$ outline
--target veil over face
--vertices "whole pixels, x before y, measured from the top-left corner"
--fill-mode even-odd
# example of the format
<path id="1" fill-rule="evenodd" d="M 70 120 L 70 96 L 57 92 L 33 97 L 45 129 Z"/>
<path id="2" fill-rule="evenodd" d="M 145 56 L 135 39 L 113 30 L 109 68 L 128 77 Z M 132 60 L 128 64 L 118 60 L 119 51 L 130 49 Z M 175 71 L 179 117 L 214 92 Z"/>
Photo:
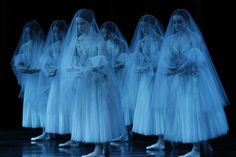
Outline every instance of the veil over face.
<path id="1" fill-rule="evenodd" d="M 133 37 L 131 42 L 130 49 L 132 56 L 130 60 L 129 65 L 136 64 L 137 67 L 137 64 L 141 65 L 146 63 L 149 62 L 152 64 L 157 64 L 158 60 L 159 60 L 160 50 L 161 47 L 164 34 L 163 28 L 161 24 L 154 16 L 148 14 L 141 17 L 136 27 L 136 29 Z"/>
<path id="2" fill-rule="evenodd" d="M 74 55 L 78 54 L 74 52 L 78 51 L 75 49 L 80 49 L 79 45 L 87 45 L 82 47 L 82 49 L 87 52 L 92 52 L 89 50 L 93 49 L 95 50 L 95 48 L 93 45 L 99 46 L 102 43 L 99 41 L 105 41 L 103 40 L 98 40 L 103 38 L 99 35 L 99 31 L 95 18 L 94 14 L 91 10 L 87 9 L 79 9 L 81 10 L 77 11 L 72 20 L 65 38 L 62 48 L 63 54 L 61 60 L 61 68 L 67 68 L 73 64 L 76 64 L 79 66 L 79 64 L 83 64 L 85 58 L 84 58 L 86 54 L 78 56 L 79 58 L 80 59 L 76 59 L 76 63 L 73 61 Z M 90 47 L 91 41 L 97 42 L 97 44 L 93 44 Z"/>
<path id="3" fill-rule="evenodd" d="M 137 51 L 138 47 L 140 47 L 140 41 L 145 38 L 148 37 L 147 39 L 152 40 L 159 40 L 163 38 L 164 34 L 163 28 L 161 24 L 154 16 L 147 14 L 143 16 L 142 16 L 139 21 L 136 27 L 136 29 L 130 45 L 130 51 L 132 52 Z M 152 45 L 154 46 L 156 46 L 157 45 Z M 149 44 L 151 45 L 153 44 Z"/>
<path id="4" fill-rule="evenodd" d="M 63 20 L 56 20 L 54 21 L 53 21 L 50 27 L 48 32 L 47 37 L 45 44 L 45 48 L 47 48 L 59 41 L 63 41 L 63 40 L 65 36 L 67 31 L 67 27 L 68 27 L 65 21 Z"/>
<path id="5" fill-rule="evenodd" d="M 109 40 L 116 42 L 124 49 L 124 52 L 126 52 L 128 47 L 127 41 L 125 39 L 118 27 L 114 22 L 110 21 L 107 21 L 103 23 L 100 28 L 100 31 L 106 41 Z"/>
<path id="6" fill-rule="evenodd" d="M 131 54 L 130 60 L 128 64 L 131 68 L 129 69 L 132 71 L 136 70 L 136 66 L 141 66 L 147 63 L 148 64 L 157 64 L 160 50 L 164 34 L 163 28 L 161 24 L 154 16 L 147 14 L 143 16 L 142 16 L 139 21 L 136 27 L 136 29 L 133 37 L 131 43 L 129 51 L 130 51 L 132 55 Z M 127 72 L 131 74 L 133 72 Z"/>
<path id="7" fill-rule="evenodd" d="M 67 27 L 68 27 L 65 21 L 63 20 L 55 20 L 51 25 L 48 32 L 47 37 L 44 48 L 44 52 L 42 56 L 40 61 L 42 66 L 42 68 L 47 76 L 54 76 L 56 73 L 57 66 L 58 66 L 61 53 L 61 47 L 67 31 Z"/>
<path id="8" fill-rule="evenodd" d="M 128 45 L 125 39 L 120 31 L 118 27 L 114 22 L 110 21 L 106 21 L 101 25 L 100 30 L 101 35 L 103 36 L 105 40 L 108 53 L 109 56 L 111 60 L 113 68 L 115 69 L 115 71 L 119 73 L 122 68 L 119 68 L 124 66 L 126 57 L 128 50 Z"/>
<path id="9" fill-rule="evenodd" d="M 23 76 L 23 72 L 24 70 L 27 74 L 27 69 L 31 71 L 32 73 L 35 69 L 35 72 L 37 72 L 39 68 L 39 58 L 42 52 L 42 50 L 44 43 L 44 33 L 40 25 L 36 20 L 33 20 L 26 23 L 23 28 L 22 34 L 12 58 L 11 65 L 14 72 L 20 85 L 23 85 L 24 80 L 22 76 Z"/>
<path id="10" fill-rule="evenodd" d="M 156 63 L 158 62 L 159 50 L 160 50 L 164 34 L 163 28 L 161 24 L 154 16 L 147 14 L 143 16 L 142 16 L 139 21 L 136 27 L 130 46 L 129 50 L 131 54 L 130 57 L 129 61 L 127 64 L 130 66 L 137 66 L 137 64 L 142 64 L 146 62 Z M 129 69 L 132 71 L 132 68 Z"/>

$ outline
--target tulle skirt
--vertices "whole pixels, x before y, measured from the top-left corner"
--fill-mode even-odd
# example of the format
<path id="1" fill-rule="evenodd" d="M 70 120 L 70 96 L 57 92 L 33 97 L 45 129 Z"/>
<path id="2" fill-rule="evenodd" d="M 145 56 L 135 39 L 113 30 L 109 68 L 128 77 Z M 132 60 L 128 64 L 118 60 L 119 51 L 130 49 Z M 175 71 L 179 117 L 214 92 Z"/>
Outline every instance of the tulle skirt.
<path id="1" fill-rule="evenodd" d="M 131 125 L 133 124 L 134 112 L 134 106 L 129 105 L 127 104 L 131 104 L 127 102 L 130 100 L 131 100 L 129 96 L 129 99 L 126 92 L 125 94 L 123 90 L 124 86 L 128 86 L 127 85 L 126 83 L 125 85 L 124 74 L 126 71 L 124 70 L 125 71 L 120 71 L 115 74 L 120 94 L 122 96 L 121 100 L 123 105 L 120 105 L 121 108 L 120 108 L 123 112 L 125 123 L 126 126 Z"/>
<path id="2" fill-rule="evenodd" d="M 73 89 L 68 86 L 62 89 L 61 88 L 58 76 L 57 76 L 52 80 L 51 81 L 51 88 L 49 94 L 48 102 L 47 106 L 46 123 L 46 132 L 50 133 L 59 134 L 70 134 L 71 132 L 71 119 L 72 105 L 72 101 L 74 98 L 73 93 L 74 93 Z"/>
<path id="3" fill-rule="evenodd" d="M 140 82 L 140 84 L 137 97 L 137 102 L 134 115 L 133 129 L 133 133 L 134 132 L 144 135 L 163 135 L 164 133 L 164 110 L 152 110 L 150 106 L 152 90 L 153 88 L 153 76 L 147 73 L 142 78 Z"/>
<path id="4" fill-rule="evenodd" d="M 170 84 L 168 98 L 167 97 L 168 102 L 166 110 L 165 138 L 167 140 L 178 142 L 188 143 L 192 143 L 206 140 L 218 137 L 223 135 L 227 133 L 228 129 L 228 125 L 226 116 L 222 105 L 217 105 L 218 101 L 216 100 L 219 98 L 214 98 L 214 91 L 211 90 L 209 85 L 206 80 L 204 82 L 200 75 L 176 75 L 172 77 L 172 81 Z"/>
<path id="5" fill-rule="evenodd" d="M 109 83 L 109 78 L 97 76 L 95 74 L 84 76 L 78 80 L 77 87 L 78 91 L 76 95 L 75 106 L 73 111 L 72 126 L 72 139 L 78 141 L 89 143 L 102 143 L 111 141 L 113 139 L 117 138 L 122 135 L 125 131 L 125 127 L 122 110 L 119 102 L 117 102 L 119 99 L 113 90 L 117 90 Z"/>
<path id="6" fill-rule="evenodd" d="M 133 123 L 134 115 L 136 104 L 137 98 L 138 86 L 140 78 L 140 74 L 135 71 L 135 67 L 134 66 L 132 67 L 124 73 L 126 73 L 124 77 L 123 75 L 122 81 L 124 81 L 123 86 L 121 90 L 121 101 L 124 114 L 125 120 L 125 124 L 128 125 L 132 125 Z"/>
<path id="7" fill-rule="evenodd" d="M 24 74 L 24 78 L 23 103 L 23 112 L 22 125 L 23 127 L 32 128 L 40 128 L 45 126 L 45 115 L 46 109 L 43 105 L 43 107 L 39 106 L 40 104 L 36 101 L 37 99 L 37 95 L 36 90 L 37 92 L 37 86 L 39 75 L 37 74 Z"/>

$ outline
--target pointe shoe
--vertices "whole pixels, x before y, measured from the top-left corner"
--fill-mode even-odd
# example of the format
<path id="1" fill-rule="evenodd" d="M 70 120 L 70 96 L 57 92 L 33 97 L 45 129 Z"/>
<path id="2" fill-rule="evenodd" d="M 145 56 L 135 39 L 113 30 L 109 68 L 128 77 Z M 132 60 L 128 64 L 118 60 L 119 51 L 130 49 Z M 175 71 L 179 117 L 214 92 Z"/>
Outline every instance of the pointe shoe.
<path id="1" fill-rule="evenodd" d="M 197 151 L 192 150 L 192 151 L 180 156 L 177 157 L 200 157 L 200 153 L 201 152 Z"/>
<path id="2" fill-rule="evenodd" d="M 43 147 L 44 144 L 40 141 L 36 141 L 38 140 L 34 141 L 31 141 L 31 144 L 37 146 Z"/>
<path id="3" fill-rule="evenodd" d="M 90 153 L 86 155 L 82 155 L 82 157 L 105 157 L 105 155 L 104 155 L 102 150 L 96 151 L 95 149 L 95 151 Z"/>
<path id="4" fill-rule="evenodd" d="M 31 141 L 31 144 L 37 144 L 37 142 L 35 141 Z"/>
<path id="5" fill-rule="evenodd" d="M 78 147 L 79 146 L 79 142 L 75 142 L 75 141 L 70 140 L 64 143 L 60 144 L 59 143 L 59 147 Z"/>
<path id="6" fill-rule="evenodd" d="M 49 140 L 50 139 L 50 135 L 46 133 L 43 133 L 43 134 L 36 137 L 32 137 L 31 140 L 31 141 L 44 140 Z"/>
<path id="7" fill-rule="evenodd" d="M 112 142 L 125 142 L 129 141 L 129 138 L 127 134 L 126 134 L 124 135 L 123 135 L 117 138 L 112 140 Z"/>
<path id="8" fill-rule="evenodd" d="M 149 150 L 161 150 L 165 149 L 165 144 L 157 143 L 154 144 L 150 146 L 147 146 L 146 149 Z"/>

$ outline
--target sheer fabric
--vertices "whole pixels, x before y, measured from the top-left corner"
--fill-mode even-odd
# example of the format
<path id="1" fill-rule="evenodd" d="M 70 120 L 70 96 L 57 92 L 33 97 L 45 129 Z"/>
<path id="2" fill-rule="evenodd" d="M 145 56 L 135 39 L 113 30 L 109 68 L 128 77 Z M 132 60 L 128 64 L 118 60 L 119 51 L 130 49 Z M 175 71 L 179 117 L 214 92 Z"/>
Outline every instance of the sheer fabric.
<path id="1" fill-rule="evenodd" d="M 136 32 L 136 36 L 134 40 L 135 43 L 131 43 L 131 50 L 132 48 L 132 44 L 135 50 L 134 53 L 136 53 L 134 57 L 135 64 L 132 64 L 136 67 L 135 72 L 139 74 L 140 79 L 137 85 L 137 92 L 135 108 L 134 117 L 133 128 L 132 130 L 137 133 L 145 135 L 158 135 L 164 133 L 164 116 L 163 112 L 159 112 L 150 108 L 151 96 L 153 91 L 153 87 L 158 61 L 164 33 L 161 23 L 152 15 L 144 15 L 140 20 L 138 27 L 138 32 Z"/>
<path id="2" fill-rule="evenodd" d="M 228 130 L 228 126 L 225 114 L 223 108 L 229 102 L 212 62 L 204 40 L 196 24 L 190 14 L 185 9 L 177 9 L 172 14 L 166 32 L 158 67 L 156 82 L 157 83 L 156 88 L 157 93 L 153 99 L 152 107 L 155 109 L 166 109 L 166 114 L 165 137 L 168 140 L 187 143 L 193 143 L 217 137 L 226 134 Z"/>
<path id="3" fill-rule="evenodd" d="M 109 141 L 122 135 L 125 129 L 124 124 L 123 116 L 122 110 L 120 110 L 120 99 L 117 85 L 106 49 L 104 38 L 100 35 L 93 11 L 86 9 L 80 9 L 74 16 L 68 30 L 63 49 L 62 68 L 66 71 L 67 75 L 62 77 L 62 82 L 68 86 L 66 87 L 71 87 L 65 94 L 70 93 L 70 99 L 64 99 L 73 105 L 71 107 L 72 123 L 72 140 L 95 143 L 101 143 Z"/>
<path id="4" fill-rule="evenodd" d="M 14 72 L 18 81 L 18 83 L 21 87 L 20 97 L 23 98 L 23 114 L 22 127 L 29 127 L 33 128 L 42 127 L 43 123 L 37 113 L 39 103 L 36 101 L 37 97 L 36 91 L 38 90 L 39 73 L 40 73 L 39 61 L 41 54 L 42 56 L 44 41 L 44 34 L 39 23 L 35 20 L 27 22 L 24 26 L 22 34 L 12 59 L 11 65 Z"/>

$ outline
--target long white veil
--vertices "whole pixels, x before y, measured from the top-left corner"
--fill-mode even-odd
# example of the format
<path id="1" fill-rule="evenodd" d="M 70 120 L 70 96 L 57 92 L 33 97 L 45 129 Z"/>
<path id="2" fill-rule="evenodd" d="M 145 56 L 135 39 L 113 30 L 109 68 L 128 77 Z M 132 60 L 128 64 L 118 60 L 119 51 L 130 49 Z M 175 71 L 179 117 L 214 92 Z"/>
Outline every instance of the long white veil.
<path id="1" fill-rule="evenodd" d="M 39 59 L 42 52 L 42 49 L 44 45 L 44 33 L 40 25 L 36 20 L 33 20 L 26 23 L 23 28 L 22 34 L 15 51 L 12 58 L 11 64 L 13 71 L 16 76 L 19 85 L 21 85 L 21 91 L 20 96 L 22 96 L 24 90 L 25 78 L 24 79 L 25 74 L 30 73 L 36 73 L 40 71 L 39 68 Z"/>
<path id="2" fill-rule="evenodd" d="M 43 93 L 49 89 L 50 83 L 50 77 L 52 77 L 56 75 L 57 68 L 58 66 L 61 53 L 61 46 L 66 33 L 67 27 L 67 25 L 65 21 L 63 20 L 57 20 L 53 21 L 48 31 L 47 38 L 44 46 L 43 51 L 40 57 L 39 62 L 40 66 L 39 64 L 41 70 L 40 77 L 38 85 L 38 93 L 39 95 Z"/>
<path id="3" fill-rule="evenodd" d="M 118 27 L 114 22 L 110 21 L 107 21 L 103 23 L 100 28 L 100 31 L 103 36 L 105 40 L 108 53 L 110 59 L 108 60 L 111 60 L 113 70 L 116 75 L 116 80 L 117 78 L 119 88 L 121 89 L 122 85 L 123 87 L 124 80 L 122 80 L 122 74 L 123 76 L 125 72 L 126 62 L 128 58 L 128 45 L 124 37 Z"/>
<path id="4" fill-rule="evenodd" d="M 141 71 L 146 69 L 153 70 L 152 73 L 153 76 L 155 71 L 153 68 L 149 68 L 156 66 L 153 64 L 157 64 L 158 60 L 157 59 L 159 55 L 159 50 L 161 46 L 161 42 L 163 37 L 164 32 L 161 24 L 154 16 L 147 14 L 140 18 L 133 36 L 129 50 L 130 52 L 129 60 L 127 64 L 127 71 L 123 77 L 124 83 L 124 85 L 122 91 L 122 104 L 124 108 L 129 108 L 129 112 L 134 112 L 135 107 L 137 98 L 137 94 L 139 86 L 140 80 L 141 75 L 142 77 Z M 125 109 L 126 111 L 127 113 L 127 109 Z M 132 117 L 132 115 L 129 116 Z"/>
<path id="5" fill-rule="evenodd" d="M 110 41 L 114 42 L 117 46 L 118 47 L 118 51 L 120 51 L 120 53 L 127 53 L 128 49 L 128 45 L 126 40 L 122 34 L 118 27 L 114 22 L 110 21 L 107 21 L 105 22 L 101 25 L 100 30 L 101 33 L 104 37 L 105 41 Z M 110 54 L 109 56 L 111 56 Z"/>
<path id="6" fill-rule="evenodd" d="M 76 50 L 78 45 L 79 46 L 81 45 L 77 43 L 81 37 L 84 38 L 78 30 L 77 18 L 81 16 L 84 17 L 89 20 L 91 24 L 88 31 L 88 35 L 86 39 L 83 44 L 87 46 L 88 50 L 89 49 L 91 48 L 89 44 L 91 41 L 95 41 L 95 37 L 97 42 L 99 42 L 98 38 L 97 37 L 97 33 L 99 33 L 99 30 L 97 25 L 93 14 L 91 15 L 89 11 L 86 10 L 88 9 L 80 9 L 80 10 L 76 12 L 70 24 L 62 46 L 62 54 L 60 58 L 59 72 L 60 74 L 60 92 L 61 90 L 60 97 L 60 103 L 64 106 L 65 110 L 71 109 L 75 100 L 75 94 L 77 86 L 75 85 L 77 85 L 76 81 L 77 75 L 74 71 L 78 67 L 83 65 L 86 59 L 85 47 L 84 50 L 83 56 L 81 52 L 79 56 L 78 57 Z"/>
<path id="7" fill-rule="evenodd" d="M 162 108 L 166 106 L 171 100 L 168 99 L 170 85 L 172 85 L 172 76 L 176 75 L 180 75 L 186 77 L 192 77 L 191 85 L 190 86 L 194 87 L 192 92 L 196 94 L 193 95 L 198 95 L 198 99 L 193 101 L 192 103 L 198 103 L 202 106 L 201 110 L 211 110 L 228 104 L 228 99 L 226 95 L 223 87 L 212 62 L 211 58 L 204 40 L 202 35 L 197 25 L 187 10 L 181 9 L 177 9 L 172 13 L 165 35 L 162 48 L 158 66 L 155 89 L 154 89 L 157 94 L 154 95 L 152 101 L 152 107 L 157 108 Z M 176 31 L 175 28 L 176 21 L 172 20 L 177 16 L 181 16 L 185 22 L 184 30 Z M 195 87 L 196 81 L 194 80 L 198 80 L 198 85 Z"/>

